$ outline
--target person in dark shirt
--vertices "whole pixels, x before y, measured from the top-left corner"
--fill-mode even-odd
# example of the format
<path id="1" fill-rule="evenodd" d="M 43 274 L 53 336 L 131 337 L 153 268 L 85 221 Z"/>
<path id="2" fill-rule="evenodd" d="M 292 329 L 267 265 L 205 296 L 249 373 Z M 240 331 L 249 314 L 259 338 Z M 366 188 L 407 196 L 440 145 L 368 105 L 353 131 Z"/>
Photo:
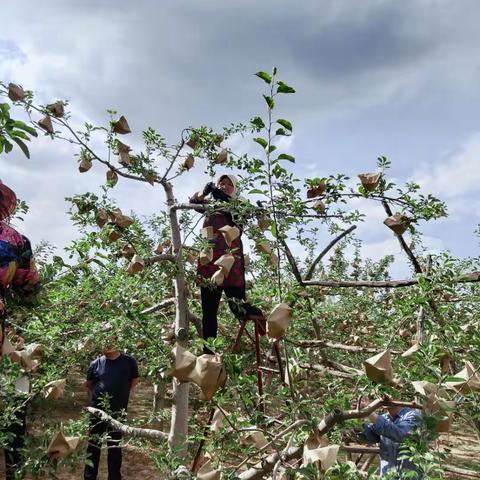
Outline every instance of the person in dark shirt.
<path id="1" fill-rule="evenodd" d="M 114 347 L 108 346 L 103 349 L 103 355 L 92 362 L 88 368 L 86 384 L 91 393 L 91 407 L 106 409 L 114 418 L 127 409 L 131 390 L 138 384 L 139 378 L 137 362 L 133 357 L 122 353 Z M 84 472 L 84 480 L 97 480 L 101 448 L 101 436 L 107 433 L 108 457 L 108 480 L 121 480 L 122 453 L 119 444 L 122 437 L 121 432 L 113 430 L 107 423 L 92 417 L 87 450 L 87 458 L 92 464 L 86 464 Z"/>

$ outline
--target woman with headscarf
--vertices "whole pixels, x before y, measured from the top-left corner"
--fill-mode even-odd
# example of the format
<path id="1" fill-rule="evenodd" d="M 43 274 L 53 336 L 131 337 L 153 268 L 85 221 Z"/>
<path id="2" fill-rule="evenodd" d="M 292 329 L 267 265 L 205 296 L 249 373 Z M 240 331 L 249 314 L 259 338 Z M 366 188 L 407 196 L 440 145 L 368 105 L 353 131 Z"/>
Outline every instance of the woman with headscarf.
<path id="1" fill-rule="evenodd" d="M 1 323 L 0 336 L 0 357 L 6 353 L 5 332 L 7 315 L 6 300 L 7 293 L 11 290 L 18 296 L 20 300 L 30 297 L 37 292 L 39 285 L 39 278 L 34 262 L 30 241 L 7 223 L 16 208 L 16 195 L 12 190 L 0 181 L 0 319 Z M 20 452 L 23 447 L 26 428 L 26 411 L 25 400 L 19 397 L 13 406 L 15 419 L 6 428 L 8 438 L 3 446 L 5 450 L 6 480 L 12 480 L 21 463 L 21 457 Z"/>
<path id="2" fill-rule="evenodd" d="M 251 320 L 258 321 L 260 335 L 265 333 L 265 318 L 261 310 L 246 302 L 245 272 L 243 248 L 241 237 L 242 229 L 240 225 L 236 224 L 227 205 L 223 205 L 211 214 L 206 214 L 203 226 L 204 230 L 210 227 L 211 235 L 209 240 L 212 250 L 212 254 L 209 262 L 198 262 L 197 275 L 201 290 L 203 335 L 204 339 L 216 338 L 218 327 L 217 315 L 222 293 L 225 292 L 229 306 L 233 314 L 242 321 Z M 216 183 L 211 182 L 206 185 L 202 192 L 195 193 L 190 199 L 191 203 L 203 204 L 208 203 L 207 196 L 216 201 L 228 203 L 237 197 L 237 182 L 235 176 L 230 174 L 224 174 L 219 177 Z M 235 260 L 229 271 L 218 284 L 212 283 L 211 278 L 220 268 L 214 263 L 225 254 L 232 254 Z M 220 229 L 225 226 L 236 227 L 240 230 L 240 235 L 228 244 Z M 205 353 L 212 353 L 208 348 L 204 348 Z"/>

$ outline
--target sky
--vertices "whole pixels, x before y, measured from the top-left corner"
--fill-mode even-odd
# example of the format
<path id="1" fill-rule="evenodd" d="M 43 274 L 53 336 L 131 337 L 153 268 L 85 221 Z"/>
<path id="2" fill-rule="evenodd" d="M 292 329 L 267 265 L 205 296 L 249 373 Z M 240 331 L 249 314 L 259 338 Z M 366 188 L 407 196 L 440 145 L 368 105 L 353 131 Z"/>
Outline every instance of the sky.
<path id="1" fill-rule="evenodd" d="M 261 81 L 252 74 L 277 66 L 282 80 L 295 87 L 297 94 L 283 98 L 277 114 L 292 121 L 295 134 L 282 146 L 297 159 L 294 172 L 300 177 L 323 176 L 342 172 L 350 176 L 374 170 L 377 156 L 385 155 L 392 161 L 391 178 L 399 184 L 412 180 L 448 204 L 449 218 L 420 225 L 429 252 L 448 250 L 456 256 L 478 256 L 479 240 L 474 231 L 480 222 L 480 52 L 480 3 L 475 0 L 361 0 L 306 0 L 295 2 L 280 0 L 179 0 L 171 1 L 137 0 L 31 1 L 19 0 L 2 4 L 2 27 L 0 31 L 0 79 L 34 90 L 40 104 L 68 98 L 74 122 L 106 123 L 108 107 L 126 116 L 133 131 L 127 143 L 138 146 L 142 129 L 152 126 L 174 144 L 185 126 L 208 125 L 216 129 L 234 122 L 247 122 L 252 116 L 264 113 Z M 65 196 L 97 190 L 104 181 L 105 170 L 99 166 L 80 176 L 71 145 L 44 137 L 32 142 L 30 161 L 18 153 L 0 156 L 0 178 L 30 204 L 30 212 L 19 227 L 36 244 L 45 239 L 61 249 L 78 235 L 67 217 Z M 363 253 L 375 259 L 390 253 L 399 257 L 393 273 L 406 276 L 408 268 L 395 237 L 382 223 L 385 216 L 382 207 L 358 202 L 368 219 L 358 229 L 358 235 L 364 242 Z M 114 193 L 122 209 L 147 215 L 165 207 L 162 189 L 120 180 Z M 175 188 L 177 199 L 184 200 L 207 179 L 195 168 Z M 331 239 L 325 231 L 325 244 Z"/>

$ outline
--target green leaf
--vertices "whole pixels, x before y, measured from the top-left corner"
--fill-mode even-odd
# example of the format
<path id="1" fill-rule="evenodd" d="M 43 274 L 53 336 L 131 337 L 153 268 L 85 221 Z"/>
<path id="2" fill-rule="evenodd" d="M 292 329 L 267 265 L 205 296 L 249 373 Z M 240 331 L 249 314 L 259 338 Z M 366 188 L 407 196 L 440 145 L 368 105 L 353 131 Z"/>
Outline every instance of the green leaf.
<path id="1" fill-rule="evenodd" d="M 250 194 L 264 194 L 265 192 L 261 190 L 257 189 L 253 189 L 248 192 Z"/>
<path id="2" fill-rule="evenodd" d="M 270 109 L 273 109 L 275 104 L 273 98 L 269 97 L 270 96 L 263 95 L 264 98 L 267 104 Z"/>
<path id="3" fill-rule="evenodd" d="M 291 93 L 295 93 L 295 89 L 294 89 L 283 82 L 282 81 L 278 81 L 277 84 L 277 93 L 284 93 L 286 94 Z"/>
<path id="4" fill-rule="evenodd" d="M 292 156 L 284 153 L 278 156 L 277 160 L 287 160 L 293 163 L 295 163 L 295 157 Z"/>
<path id="5" fill-rule="evenodd" d="M 265 127 L 265 125 L 262 119 L 263 118 L 256 116 L 258 117 L 253 117 L 250 122 L 255 127 L 260 130 L 261 129 Z"/>
<path id="6" fill-rule="evenodd" d="M 276 150 L 278 148 L 274 145 L 270 145 L 270 146 L 268 150 L 269 154 L 270 153 Z"/>
<path id="7" fill-rule="evenodd" d="M 276 130 L 275 134 L 278 135 L 285 136 L 289 136 L 289 134 L 282 128 L 280 128 Z"/>
<path id="8" fill-rule="evenodd" d="M 267 148 L 268 144 L 268 142 L 264 139 L 260 137 L 256 137 L 258 138 L 254 138 L 253 140 L 264 148 Z"/>
<path id="9" fill-rule="evenodd" d="M 1 103 L 3 104 L 0 104 L 0 110 L 2 113 L 6 118 L 10 118 L 9 112 L 10 108 L 9 104 L 5 103 Z"/>
<path id="10" fill-rule="evenodd" d="M 23 141 L 16 137 L 11 137 L 11 138 L 20 148 L 24 154 L 27 158 L 30 158 L 30 156 L 28 148 Z"/>
<path id="11" fill-rule="evenodd" d="M 272 79 L 270 75 L 268 73 L 261 71 L 260 71 L 255 74 L 255 75 L 260 78 L 264 80 L 266 83 L 270 84 Z"/>
<path id="12" fill-rule="evenodd" d="M 287 130 L 290 131 L 292 131 L 292 126 L 291 122 L 285 119 L 278 119 L 277 122 L 279 124 Z"/>
<path id="13" fill-rule="evenodd" d="M 5 147 L 5 153 L 7 154 L 12 151 L 13 147 L 12 142 L 11 144 L 8 140 L 4 139 Z"/>
<path id="14" fill-rule="evenodd" d="M 17 128 L 25 131 L 31 135 L 35 137 L 39 136 L 38 135 L 37 131 L 32 127 L 28 125 L 21 121 L 15 120 L 17 121 L 13 121 L 13 126 Z"/>
<path id="15" fill-rule="evenodd" d="M 276 226 L 273 222 L 270 228 L 270 230 L 272 234 L 276 239 L 277 236 L 277 231 Z"/>
<path id="16" fill-rule="evenodd" d="M 275 75 L 277 74 L 277 67 L 273 67 L 273 71 L 272 69 L 273 75 Z"/>
<path id="17" fill-rule="evenodd" d="M 24 132 L 20 130 L 7 130 L 8 135 L 12 137 L 18 137 L 26 140 L 30 140 L 27 134 Z"/>

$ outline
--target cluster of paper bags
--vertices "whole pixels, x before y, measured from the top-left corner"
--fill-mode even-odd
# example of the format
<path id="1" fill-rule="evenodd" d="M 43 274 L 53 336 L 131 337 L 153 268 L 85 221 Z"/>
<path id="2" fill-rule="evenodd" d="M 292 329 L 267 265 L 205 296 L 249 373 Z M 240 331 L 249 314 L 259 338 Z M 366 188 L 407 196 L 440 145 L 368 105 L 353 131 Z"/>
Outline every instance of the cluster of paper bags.
<path id="1" fill-rule="evenodd" d="M 227 377 L 226 371 L 221 358 L 219 355 L 214 355 L 204 354 L 198 357 L 177 344 L 174 348 L 172 352 L 173 359 L 171 367 L 170 374 L 176 378 L 179 382 L 194 382 L 201 390 L 200 398 L 206 400 L 212 399 L 217 390 L 225 384 Z"/>
<path id="2" fill-rule="evenodd" d="M 435 385 L 429 382 L 421 381 L 414 381 L 412 384 L 416 392 L 421 396 L 424 409 L 426 413 L 440 418 L 437 428 L 438 432 L 445 432 L 449 431 L 452 421 L 453 415 L 453 411 L 456 405 L 455 401 L 450 401 L 446 389 L 450 389 L 462 394 L 469 393 L 476 390 L 480 390 L 480 375 L 471 362 L 465 361 L 465 368 L 455 375 L 455 380 L 446 382 L 444 385 Z M 390 383 L 394 383 L 394 374 L 391 359 L 391 352 L 387 349 L 374 356 L 367 359 L 364 363 L 364 369 L 366 374 L 372 381 Z M 401 356 L 407 357 L 420 348 L 419 344 L 415 344 Z"/>
<path id="3" fill-rule="evenodd" d="M 44 348 L 41 344 L 35 343 L 26 345 L 24 349 L 17 351 L 6 337 L 2 347 L 2 355 L 8 356 L 12 361 L 20 364 L 23 370 L 27 373 L 35 369 L 39 366 L 41 358 L 44 352 Z M 80 437 L 65 437 L 62 432 L 57 432 L 51 441 L 47 450 L 48 456 L 52 459 L 58 459 L 66 456 L 77 448 Z M 58 379 L 50 382 L 44 386 L 43 393 L 44 398 L 48 400 L 57 400 L 63 395 L 66 384 L 66 379 Z M 27 375 L 22 375 L 16 382 L 15 388 L 18 393 L 26 394 L 30 394 L 30 383 Z"/>

